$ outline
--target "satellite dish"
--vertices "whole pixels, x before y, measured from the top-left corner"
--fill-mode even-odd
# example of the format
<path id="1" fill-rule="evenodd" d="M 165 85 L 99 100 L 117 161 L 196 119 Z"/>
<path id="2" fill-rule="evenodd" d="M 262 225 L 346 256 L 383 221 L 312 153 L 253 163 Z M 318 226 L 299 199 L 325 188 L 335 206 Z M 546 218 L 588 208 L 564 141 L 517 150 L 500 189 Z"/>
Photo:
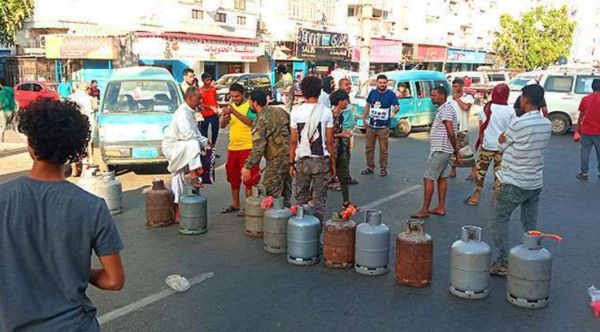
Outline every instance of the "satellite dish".
<path id="1" fill-rule="evenodd" d="M 204 10 L 210 15 L 212 15 L 216 13 L 217 11 L 221 6 L 221 0 L 204 0 L 203 3 Z"/>

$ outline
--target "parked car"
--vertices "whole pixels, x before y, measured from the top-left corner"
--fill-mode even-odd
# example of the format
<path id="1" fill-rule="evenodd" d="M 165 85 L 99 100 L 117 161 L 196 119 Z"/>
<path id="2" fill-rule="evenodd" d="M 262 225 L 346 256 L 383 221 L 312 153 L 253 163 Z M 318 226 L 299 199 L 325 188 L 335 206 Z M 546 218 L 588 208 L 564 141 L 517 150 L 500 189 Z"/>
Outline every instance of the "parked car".
<path id="1" fill-rule="evenodd" d="M 400 84 L 405 84 L 408 88 L 409 92 L 407 96 L 398 99 L 399 105 L 399 111 L 391 120 L 390 127 L 394 136 L 400 137 L 404 137 L 408 136 L 413 128 L 417 127 L 430 126 L 433 122 L 437 109 L 432 102 L 430 95 L 433 88 L 437 86 L 444 86 L 450 93 L 450 87 L 443 73 L 434 71 L 393 71 L 381 73 L 386 75 L 388 79 L 388 88 L 393 91 L 396 92 Z M 355 115 L 356 127 L 363 132 L 365 128 L 362 117 L 366 103 L 366 97 L 371 90 L 375 89 L 376 81 L 376 75 L 369 82 L 367 94 L 363 94 L 359 93 L 353 100 L 353 104 Z"/>
<path id="2" fill-rule="evenodd" d="M 548 110 L 548 116 L 552 123 L 552 130 L 553 134 L 565 134 L 576 124 L 579 114 L 578 108 L 582 98 L 586 95 L 592 92 L 591 85 L 593 79 L 600 79 L 600 74 L 591 68 L 587 69 L 569 70 L 552 69 L 544 71 L 530 72 L 517 75 L 511 82 L 511 97 L 509 101 L 513 103 L 520 94 L 520 91 L 523 86 L 537 82 L 545 88 L 545 98 Z"/>
<path id="3" fill-rule="evenodd" d="M 239 74 L 228 74 L 224 75 L 215 82 L 215 84 L 217 91 L 217 99 L 220 106 L 226 105 L 229 101 L 229 86 L 234 83 L 241 84 L 245 89 L 247 93 L 257 90 L 264 90 L 268 96 L 272 97 L 272 88 L 271 81 L 268 74 L 256 73 L 241 73 Z"/>
<path id="4" fill-rule="evenodd" d="M 33 102 L 41 98 L 47 98 L 53 100 L 58 100 L 59 96 L 57 90 L 57 83 L 39 82 L 35 82 L 23 82 L 18 84 L 14 86 L 15 98 L 21 109 L 25 109 Z"/>
<path id="5" fill-rule="evenodd" d="M 165 131 L 171 121 L 174 112 L 183 101 L 183 95 L 178 83 L 166 69 L 155 67 L 131 67 L 115 70 L 110 77 L 106 90 L 100 104 L 97 125 L 100 158 L 95 158 L 95 162 L 102 168 L 110 168 L 117 165 L 134 165 L 163 163 L 167 161 L 162 152 L 161 145 Z"/>

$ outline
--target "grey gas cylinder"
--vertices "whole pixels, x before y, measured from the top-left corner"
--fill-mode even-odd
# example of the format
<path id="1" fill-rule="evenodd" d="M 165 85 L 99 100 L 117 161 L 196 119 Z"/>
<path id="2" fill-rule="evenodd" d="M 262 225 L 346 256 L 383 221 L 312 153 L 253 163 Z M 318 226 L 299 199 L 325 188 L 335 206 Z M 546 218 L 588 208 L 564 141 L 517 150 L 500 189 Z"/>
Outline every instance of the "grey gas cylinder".
<path id="1" fill-rule="evenodd" d="M 207 232 L 207 201 L 205 197 L 199 194 L 193 193 L 192 185 L 186 185 L 184 191 L 184 195 L 180 197 L 179 204 L 180 215 L 179 232 L 186 235 L 193 235 L 202 234 Z"/>
<path id="2" fill-rule="evenodd" d="M 245 202 L 245 231 L 247 236 L 252 237 L 263 237 L 263 228 L 264 214 L 265 210 L 261 208 L 261 203 L 265 196 L 265 187 L 261 185 L 257 185 L 252 188 L 252 196 L 248 197 Z"/>
<path id="3" fill-rule="evenodd" d="M 317 264 L 319 260 L 320 237 L 321 227 L 320 221 L 315 217 L 309 214 L 304 214 L 304 207 L 298 205 L 296 214 L 288 220 L 287 229 L 287 261 L 292 264 L 299 265 L 310 265 Z"/>
<path id="4" fill-rule="evenodd" d="M 389 227 L 382 223 L 382 211 L 371 209 L 366 211 L 365 216 L 365 222 L 356 227 L 355 252 L 355 261 L 354 270 L 358 273 L 366 275 L 379 275 L 387 273 L 389 268 L 390 232 Z"/>
<path id="5" fill-rule="evenodd" d="M 289 209 L 284 207 L 284 197 L 279 197 L 274 199 L 273 206 L 264 213 L 263 232 L 263 247 L 265 251 L 277 254 L 282 253 L 286 253 L 287 249 L 287 226 L 288 220 L 294 215 Z"/>
<path id="6" fill-rule="evenodd" d="M 108 172 L 103 172 L 100 177 L 100 179 L 96 185 L 98 196 L 104 199 L 112 215 L 116 215 L 123 212 L 122 195 L 122 184 L 115 176 L 114 170 Z"/>
<path id="7" fill-rule="evenodd" d="M 491 250 L 488 244 L 481 240 L 482 229 L 480 227 L 467 225 L 462 227 L 461 239 L 456 241 L 451 245 L 450 260 L 450 281 L 449 290 L 452 294 L 462 298 L 473 299 L 481 299 L 487 297 L 489 293 L 489 272 L 491 261 Z"/>
<path id="8" fill-rule="evenodd" d="M 522 244 L 518 245 L 510 250 L 508 260 L 508 269 L 506 299 L 511 303 L 517 306 L 527 308 L 542 308 L 547 305 L 550 291 L 552 256 L 550 252 L 542 247 L 542 242 L 543 236 L 537 235 L 531 235 L 524 233 L 522 240 Z"/>
<path id="9" fill-rule="evenodd" d="M 100 182 L 100 177 L 96 176 L 97 170 L 96 168 L 89 168 L 83 170 L 82 177 L 78 180 L 77 185 L 84 190 L 97 196 L 98 196 L 98 192 L 97 187 L 99 180 Z"/>

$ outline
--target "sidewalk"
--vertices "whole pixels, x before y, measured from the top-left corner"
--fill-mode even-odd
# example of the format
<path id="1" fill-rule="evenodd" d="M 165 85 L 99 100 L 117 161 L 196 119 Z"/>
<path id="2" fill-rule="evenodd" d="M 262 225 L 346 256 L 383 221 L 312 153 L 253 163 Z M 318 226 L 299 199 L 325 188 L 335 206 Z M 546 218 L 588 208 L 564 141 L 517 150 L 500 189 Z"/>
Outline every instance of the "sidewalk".
<path id="1" fill-rule="evenodd" d="M 0 142 L 0 157 L 3 157 L 25 152 L 27 151 L 27 145 L 25 136 L 19 133 L 17 133 L 11 130 L 6 130 L 5 135 L 4 142 Z"/>

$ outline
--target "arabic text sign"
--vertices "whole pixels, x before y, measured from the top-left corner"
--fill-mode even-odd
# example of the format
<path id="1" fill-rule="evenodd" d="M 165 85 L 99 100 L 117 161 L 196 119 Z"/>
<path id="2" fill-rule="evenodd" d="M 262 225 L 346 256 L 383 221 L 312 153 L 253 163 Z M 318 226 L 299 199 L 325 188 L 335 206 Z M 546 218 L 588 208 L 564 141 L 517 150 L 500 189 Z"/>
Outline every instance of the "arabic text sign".
<path id="1" fill-rule="evenodd" d="M 372 39 L 371 43 L 370 58 L 370 62 L 375 63 L 397 63 L 401 60 L 402 54 L 402 45 L 401 41 L 388 40 L 384 39 Z M 361 47 L 357 46 L 353 48 L 352 60 L 355 62 L 360 62 L 360 48 Z"/>
<path id="2" fill-rule="evenodd" d="M 141 59 L 174 59 L 183 58 L 204 61 L 237 62 L 255 62 L 259 55 L 258 44 L 250 43 L 243 43 L 224 41 L 213 41 L 169 40 L 158 37 L 153 37 L 149 38 L 139 38 L 134 43 L 133 47 L 134 53 L 138 54 Z"/>
<path id="3" fill-rule="evenodd" d="M 485 63 L 485 52 L 480 52 L 473 50 L 449 49 L 448 49 L 447 53 L 447 58 L 448 62 L 453 63 Z"/>
<path id="4" fill-rule="evenodd" d="M 302 28 L 300 28 L 298 32 L 297 41 L 297 56 L 301 58 L 316 60 L 350 60 L 351 56 L 350 51 L 351 48 L 347 34 L 336 33 Z"/>
<path id="5" fill-rule="evenodd" d="M 118 58 L 118 41 L 110 37 L 95 37 L 75 36 L 53 35 L 46 35 L 46 58 L 51 59 L 96 59 L 113 60 Z"/>

